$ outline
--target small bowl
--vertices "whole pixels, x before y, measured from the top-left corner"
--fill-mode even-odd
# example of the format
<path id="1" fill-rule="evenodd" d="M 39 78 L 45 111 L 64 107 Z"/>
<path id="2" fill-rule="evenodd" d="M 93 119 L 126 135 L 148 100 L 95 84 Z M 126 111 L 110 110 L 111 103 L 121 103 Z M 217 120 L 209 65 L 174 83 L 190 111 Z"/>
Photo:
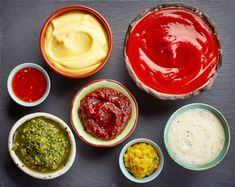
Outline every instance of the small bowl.
<path id="1" fill-rule="evenodd" d="M 100 13 L 93 9 L 86 6 L 76 5 L 70 5 L 72 6 L 67 6 L 60 9 L 55 12 L 47 19 L 42 28 L 40 34 L 40 50 L 43 57 L 48 66 L 57 73 L 65 77 L 72 78 L 84 78 L 92 75 L 102 69 L 107 62 L 111 54 L 113 45 L 113 41 L 111 28 L 106 20 Z M 53 65 L 47 57 L 47 56 L 44 50 L 44 41 L 47 29 L 50 24 L 52 20 L 61 15 L 65 13 L 72 12 L 74 11 L 77 11 L 86 12 L 96 17 L 100 22 L 103 26 L 103 27 L 106 31 L 106 32 L 108 39 L 109 46 L 109 50 L 106 57 L 100 65 L 95 69 L 85 74 L 79 75 L 77 75 L 66 73 L 60 70 Z"/>
<path id="2" fill-rule="evenodd" d="M 42 67 L 36 64 L 32 63 L 24 63 L 15 67 L 10 73 L 8 77 L 7 84 L 8 92 L 11 97 L 14 101 L 20 105 L 27 107 L 32 107 L 40 104 L 46 99 L 49 94 L 51 86 L 49 75 L 47 73 Z M 23 101 L 16 96 L 13 90 L 12 86 L 12 82 L 15 74 L 20 70 L 28 67 L 30 67 L 35 68 L 41 72 L 44 76 L 47 82 L 47 86 L 46 90 L 44 94 L 40 99 L 33 102 L 27 102 Z"/>
<path id="3" fill-rule="evenodd" d="M 230 129 L 228 123 L 222 113 L 220 112 L 215 108 L 209 105 L 201 103 L 192 103 L 194 104 L 189 104 L 182 107 L 175 111 L 168 120 L 164 130 L 164 141 L 167 151 L 170 156 L 176 163 L 185 168 L 190 170 L 197 171 L 201 171 L 210 169 L 216 166 L 223 160 L 227 153 L 229 149 L 230 143 Z M 181 113 L 190 109 L 196 109 L 194 108 L 205 109 L 212 113 L 219 119 L 223 126 L 225 134 L 225 140 L 223 148 L 217 157 L 212 161 L 206 164 L 199 165 L 195 164 L 189 164 L 181 160 L 175 156 L 169 145 L 168 140 L 168 132 L 173 120 Z"/>
<path id="4" fill-rule="evenodd" d="M 104 80 L 99 80 L 93 81 L 87 84 L 80 89 L 74 97 L 72 101 L 70 116 L 70 120 L 73 128 L 76 133 L 80 138 L 81 140 L 90 145 L 96 147 L 113 147 L 121 143 L 129 137 L 134 131 L 136 127 L 138 116 L 138 106 L 136 101 L 134 97 L 128 90 L 128 89 L 118 82 L 113 80 L 103 79 Z M 120 92 L 124 95 L 130 100 L 132 107 L 132 115 L 126 127 L 121 134 L 120 134 L 115 138 L 111 140 L 106 141 L 106 140 L 99 139 L 91 135 L 84 130 L 81 120 L 79 118 L 77 113 L 80 106 L 80 102 L 84 96 L 96 89 L 100 88 L 104 88 L 103 87 L 111 88 L 116 90 Z"/>
<path id="5" fill-rule="evenodd" d="M 151 181 L 155 179 L 161 173 L 164 163 L 164 157 L 162 152 L 160 148 L 157 144 L 152 141 L 148 139 L 142 138 L 137 138 L 127 143 L 122 149 L 119 156 L 119 165 L 121 170 L 125 177 L 134 182 L 139 183 L 146 183 Z M 123 160 L 124 155 L 129 147 L 138 143 L 146 143 L 151 145 L 157 150 L 158 154 L 160 160 L 158 168 L 149 176 L 145 177 L 141 179 L 138 179 L 133 176 L 126 168 L 124 162 L 124 158 Z"/>
<path id="6" fill-rule="evenodd" d="M 199 94 L 207 90 L 212 88 L 214 81 L 217 76 L 218 71 L 221 66 L 222 62 L 222 48 L 217 31 L 216 30 L 215 25 L 208 15 L 203 12 L 197 8 L 196 8 L 185 3 L 179 2 L 172 2 L 168 3 L 160 4 L 154 7 L 145 10 L 135 17 L 133 21 L 130 24 L 126 33 L 123 50 L 124 62 L 130 76 L 139 88 L 146 92 L 147 93 L 159 99 L 164 100 L 170 100 L 187 99 Z M 152 88 L 148 86 L 143 82 L 141 81 L 134 71 L 132 67 L 126 52 L 127 47 L 128 39 L 131 33 L 135 27 L 144 17 L 150 13 L 159 9 L 165 8 L 169 8 L 167 7 L 178 7 L 195 12 L 196 14 L 205 19 L 205 20 L 210 26 L 216 37 L 216 38 L 218 45 L 218 62 L 214 74 L 205 84 L 191 92 L 186 93 L 182 94 L 168 94 L 159 92 Z"/>
<path id="7" fill-rule="evenodd" d="M 45 113 L 40 113 L 42 112 L 38 113 L 33 113 L 25 116 L 18 120 L 13 126 L 9 134 L 8 141 L 8 148 L 10 155 L 12 158 L 17 167 L 21 169 L 22 171 L 31 176 L 38 179 L 52 179 L 58 177 L 62 175 L 68 171 L 72 165 L 75 159 L 76 153 L 76 145 L 74 137 L 72 132 L 69 127 L 64 121 L 57 117 L 51 114 Z M 67 133 L 68 134 L 71 145 L 71 149 L 69 157 L 67 162 L 65 166 L 61 169 L 57 171 L 48 173 L 42 173 L 32 170 L 26 166 L 24 164 L 18 157 L 13 149 L 14 139 L 14 135 L 17 129 L 26 121 L 36 117 L 41 117 L 41 116 L 52 120 L 58 122 L 61 126 Z"/>

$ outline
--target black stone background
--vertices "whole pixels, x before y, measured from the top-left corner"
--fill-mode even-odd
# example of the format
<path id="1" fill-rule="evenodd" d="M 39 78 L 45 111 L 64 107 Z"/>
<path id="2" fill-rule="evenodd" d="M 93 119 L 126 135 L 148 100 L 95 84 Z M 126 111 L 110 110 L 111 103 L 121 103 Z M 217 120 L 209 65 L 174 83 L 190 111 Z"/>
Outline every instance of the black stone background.
<path id="1" fill-rule="evenodd" d="M 1 72 L 0 113 L 0 187 L 23 186 L 65 187 L 74 186 L 108 186 L 112 187 L 119 186 L 200 186 L 235 186 L 235 147 L 234 143 L 235 123 L 235 9 L 235 0 L 210 0 L 186 1 L 208 14 L 216 24 L 224 50 L 223 63 L 212 89 L 190 99 L 175 101 L 164 101 L 158 100 L 142 91 L 137 87 L 129 76 L 123 62 L 122 50 L 123 42 L 128 25 L 138 13 L 163 1 L 151 1 L 147 0 L 131 1 L 80 1 L 46 0 L 24 1 L 10 0 L 0 0 L 0 31 L 1 63 L 0 68 Z M 40 111 L 51 113 L 61 118 L 71 126 L 69 120 L 70 103 L 74 95 L 82 86 L 90 81 L 102 78 L 114 79 L 121 82 L 131 91 L 136 98 L 139 105 L 139 118 L 136 130 L 128 140 L 116 147 L 108 149 L 93 148 L 82 142 L 76 135 L 77 150 L 76 159 L 70 170 L 64 175 L 56 179 L 45 181 L 35 179 L 25 174 L 16 167 L 8 154 L 7 145 L 7 140 L 10 129 L 18 119 L 27 114 Z M 88 78 L 74 80 L 62 77 L 53 72 L 45 63 L 39 51 L 39 35 L 41 27 L 48 16 L 61 7 L 74 4 L 87 5 L 102 13 L 112 28 L 114 45 L 112 55 L 106 66 L 96 74 Z M 209 104 L 219 109 L 226 117 L 230 125 L 232 138 L 230 149 L 226 157 L 219 166 L 207 171 L 195 172 L 184 169 L 172 161 L 166 151 L 163 141 L 163 133 L 166 122 L 172 113 L 181 106 L 195 102 L 200 102 Z M 141 137 L 148 138 L 159 144 L 163 151 L 165 158 L 164 168 L 160 176 L 153 181 L 144 185 L 132 183 L 122 175 L 118 163 L 118 157 L 121 149 L 128 141 Z M 34 62 L 44 67 L 49 74 L 52 85 L 50 94 L 46 101 L 37 107 L 25 108 L 14 103 L 8 95 L 6 83 L 9 72 L 17 65 L 26 62 Z"/>

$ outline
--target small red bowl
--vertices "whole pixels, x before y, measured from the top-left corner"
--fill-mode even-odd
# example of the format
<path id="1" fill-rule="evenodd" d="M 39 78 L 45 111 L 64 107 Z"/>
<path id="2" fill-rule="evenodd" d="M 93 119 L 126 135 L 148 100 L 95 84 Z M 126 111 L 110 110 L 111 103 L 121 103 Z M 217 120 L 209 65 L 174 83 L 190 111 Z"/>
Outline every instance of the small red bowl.
<path id="1" fill-rule="evenodd" d="M 111 29 L 109 25 L 105 19 L 100 13 L 93 9 L 85 6 L 77 5 L 73 5 L 71 6 L 67 6 L 60 9 L 55 12 L 47 19 L 42 28 L 40 34 L 40 50 L 43 57 L 47 64 L 57 73 L 65 77 L 72 78 L 84 78 L 92 75 L 99 71 L 107 62 L 111 54 L 113 45 L 113 40 L 112 33 Z M 109 48 L 106 58 L 103 61 L 97 68 L 87 73 L 80 75 L 66 73 L 58 69 L 52 64 L 51 63 L 46 54 L 44 50 L 45 37 L 47 29 L 50 24 L 52 20 L 61 15 L 65 13 L 71 12 L 74 11 L 85 12 L 94 16 L 99 20 L 106 32 L 108 38 Z"/>
<path id="2" fill-rule="evenodd" d="M 96 147 L 104 147 L 102 148 L 112 147 L 116 146 L 126 140 L 134 131 L 136 127 L 138 119 L 138 105 L 134 97 L 125 86 L 124 86 L 120 83 L 114 80 L 104 79 L 100 79 L 102 80 L 96 80 L 89 83 L 85 85 L 77 92 L 72 101 L 71 106 L 70 117 L 70 121 L 75 132 L 78 135 L 81 140 L 90 145 Z M 132 107 L 132 115 L 125 128 L 116 138 L 107 141 L 105 140 L 99 139 L 91 135 L 84 130 L 82 123 L 79 117 L 78 116 L 78 109 L 80 106 L 80 102 L 83 97 L 94 90 L 100 88 L 104 88 L 102 87 L 106 87 L 114 89 L 120 92 L 124 95 L 130 100 Z"/>

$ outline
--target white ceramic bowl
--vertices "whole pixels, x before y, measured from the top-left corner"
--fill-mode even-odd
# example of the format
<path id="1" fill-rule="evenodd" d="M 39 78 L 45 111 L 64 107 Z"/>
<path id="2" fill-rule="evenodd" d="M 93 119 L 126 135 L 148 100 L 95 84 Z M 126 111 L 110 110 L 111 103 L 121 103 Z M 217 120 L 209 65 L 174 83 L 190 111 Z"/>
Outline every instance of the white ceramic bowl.
<path id="1" fill-rule="evenodd" d="M 47 97 L 49 94 L 51 85 L 49 76 L 45 70 L 40 66 L 36 64 L 32 63 L 24 63 L 15 67 L 10 73 L 8 77 L 7 84 L 8 92 L 12 99 L 17 103 L 23 106 L 28 107 L 32 107 L 38 105 L 44 101 Z M 15 94 L 12 87 L 12 81 L 14 77 L 15 74 L 20 70 L 28 67 L 32 67 L 38 69 L 44 76 L 47 82 L 47 88 L 44 94 L 39 100 L 32 102 L 26 102 L 19 99 Z"/>
<path id="2" fill-rule="evenodd" d="M 71 108 L 70 118 L 73 129 L 80 138 L 82 140 L 86 143 L 92 146 L 97 147 L 111 147 L 115 146 L 119 144 L 125 140 L 132 134 L 135 129 L 137 123 L 138 115 L 138 106 L 136 101 L 132 94 L 120 83 L 116 81 L 112 80 L 104 79 L 102 80 L 97 80 L 89 83 L 80 89 L 74 97 Z M 105 87 L 111 88 L 120 92 L 124 95 L 130 100 L 132 107 L 132 116 L 123 132 L 120 134 L 115 138 L 111 140 L 106 141 L 106 140 L 99 139 L 91 135 L 84 130 L 81 120 L 79 118 L 78 114 L 78 110 L 80 106 L 80 102 L 84 96 L 96 89 L 101 88 L 102 88 Z"/>
<path id="3" fill-rule="evenodd" d="M 67 172 L 72 165 L 75 159 L 76 153 L 76 145 L 74 137 L 72 132 L 69 127 L 64 121 L 57 117 L 51 114 L 45 113 L 40 113 L 42 112 L 38 113 L 33 113 L 25 116 L 18 120 L 14 125 L 11 130 L 9 134 L 8 143 L 8 148 L 10 155 L 12 158 L 14 162 L 22 171 L 31 176 L 35 178 L 42 179 L 52 179 L 58 177 Z M 17 129 L 26 121 L 36 117 L 39 117 L 42 116 L 50 119 L 59 123 L 63 129 L 67 132 L 71 145 L 71 149 L 69 157 L 67 162 L 65 166 L 61 169 L 57 171 L 49 173 L 41 173 L 33 170 L 24 165 L 24 164 L 18 157 L 13 149 L 14 139 L 14 135 Z"/>
<path id="4" fill-rule="evenodd" d="M 151 181 L 157 177 L 161 173 L 164 163 L 164 157 L 162 152 L 160 148 L 157 144 L 152 141 L 148 139 L 142 138 L 137 138 L 127 143 L 123 148 L 120 153 L 119 158 L 119 165 L 121 170 L 125 177 L 126 177 L 130 180 L 137 183 L 146 183 Z M 124 155 L 129 147 L 138 143 L 146 143 L 151 145 L 157 150 L 159 158 L 159 165 L 157 169 L 152 174 L 152 175 L 142 178 L 143 179 L 138 179 L 133 176 L 126 168 L 124 164 L 124 158 L 123 160 Z"/>

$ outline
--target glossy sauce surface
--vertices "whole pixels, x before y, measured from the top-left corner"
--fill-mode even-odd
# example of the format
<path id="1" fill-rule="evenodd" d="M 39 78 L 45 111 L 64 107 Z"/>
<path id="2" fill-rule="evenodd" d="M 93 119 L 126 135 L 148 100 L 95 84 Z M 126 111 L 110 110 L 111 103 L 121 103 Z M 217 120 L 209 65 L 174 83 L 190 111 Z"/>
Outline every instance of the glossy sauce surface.
<path id="1" fill-rule="evenodd" d="M 28 102 L 33 102 L 39 100 L 44 94 L 46 92 L 47 84 L 46 78 L 44 76 L 38 69 L 32 67 L 28 67 L 20 70 L 15 74 L 12 81 L 12 85 L 13 91 L 18 98 L 23 101 Z"/>
<path id="2" fill-rule="evenodd" d="M 127 42 L 127 47 L 126 52 L 133 70 L 139 79 L 149 87 L 159 92 L 169 94 L 182 94 L 191 92 L 201 87 L 214 75 L 216 67 L 218 63 L 219 54 L 218 45 L 215 35 L 208 23 L 202 18 L 200 16 L 189 10 L 181 8 L 165 8 L 156 10 L 148 14 L 142 19 L 137 24 L 131 32 Z"/>
<path id="3" fill-rule="evenodd" d="M 80 108 L 79 106 L 78 113 L 79 117 L 83 123 L 84 130 L 96 137 L 100 139 L 107 140 L 113 139 L 119 135 L 125 128 L 127 124 L 131 117 L 132 111 L 131 107 L 131 103 L 129 99 L 121 93 L 113 89 L 109 88 L 99 88 L 86 95 L 81 101 Z"/>

